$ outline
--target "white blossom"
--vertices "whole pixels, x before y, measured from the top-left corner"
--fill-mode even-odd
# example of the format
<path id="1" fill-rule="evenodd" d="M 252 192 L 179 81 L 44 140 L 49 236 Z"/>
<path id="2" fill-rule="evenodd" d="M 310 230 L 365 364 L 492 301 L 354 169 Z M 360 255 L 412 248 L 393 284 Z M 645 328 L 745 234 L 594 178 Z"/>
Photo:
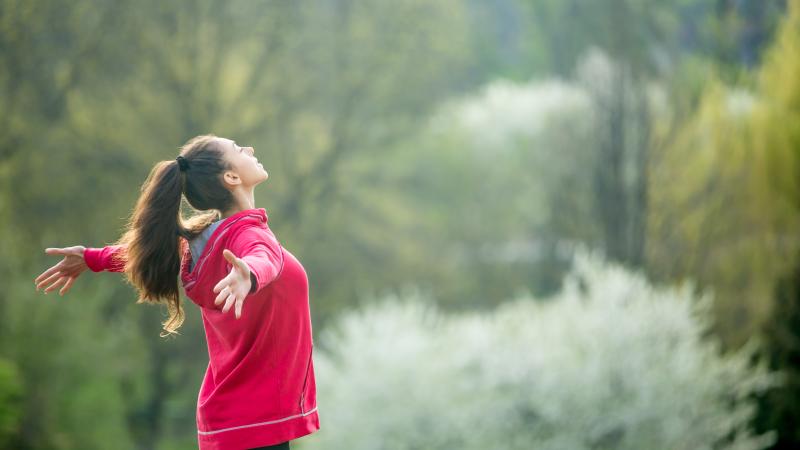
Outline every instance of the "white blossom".
<path id="1" fill-rule="evenodd" d="M 324 350 L 315 354 L 321 430 L 303 440 L 308 449 L 607 449 L 765 449 L 776 437 L 771 433 L 755 437 L 747 428 L 755 408 L 747 396 L 776 384 L 778 377 L 761 366 L 751 366 L 747 357 L 755 348 L 754 341 L 736 353 L 722 355 L 715 340 L 704 337 L 709 321 L 711 294 L 692 295 L 692 284 L 656 289 L 641 275 L 604 262 L 600 256 L 581 249 L 559 295 L 544 299 L 525 297 L 510 300 L 492 312 L 448 313 L 440 312 L 426 295 L 411 293 L 343 314 L 337 325 L 321 336 Z"/>

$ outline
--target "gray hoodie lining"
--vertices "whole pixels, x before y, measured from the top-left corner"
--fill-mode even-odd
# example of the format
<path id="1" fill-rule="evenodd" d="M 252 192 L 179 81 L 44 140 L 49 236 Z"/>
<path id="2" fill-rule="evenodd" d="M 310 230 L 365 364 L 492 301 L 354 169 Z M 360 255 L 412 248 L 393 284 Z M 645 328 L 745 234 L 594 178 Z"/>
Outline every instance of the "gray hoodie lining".
<path id="1" fill-rule="evenodd" d="M 190 251 L 192 255 L 192 259 L 189 267 L 189 271 L 193 270 L 193 268 L 197 260 L 202 253 L 204 248 L 214 231 L 225 219 L 221 219 L 212 223 L 195 238 L 190 241 L 189 242 Z"/>

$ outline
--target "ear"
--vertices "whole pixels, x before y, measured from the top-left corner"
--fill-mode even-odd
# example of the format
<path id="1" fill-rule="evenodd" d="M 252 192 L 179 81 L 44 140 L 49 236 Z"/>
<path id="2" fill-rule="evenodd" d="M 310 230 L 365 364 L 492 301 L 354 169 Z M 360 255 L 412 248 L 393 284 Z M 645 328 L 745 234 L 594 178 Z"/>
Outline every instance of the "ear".
<path id="1" fill-rule="evenodd" d="M 241 179 L 236 172 L 229 170 L 228 170 L 223 173 L 223 178 L 226 183 L 232 185 L 237 185 L 242 183 Z"/>

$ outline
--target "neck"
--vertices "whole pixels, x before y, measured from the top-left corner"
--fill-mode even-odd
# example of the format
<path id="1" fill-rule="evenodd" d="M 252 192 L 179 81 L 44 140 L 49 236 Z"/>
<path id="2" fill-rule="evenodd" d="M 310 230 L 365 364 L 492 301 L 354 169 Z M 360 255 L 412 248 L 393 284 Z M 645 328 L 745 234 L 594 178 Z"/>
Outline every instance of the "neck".
<path id="1" fill-rule="evenodd" d="M 246 210 L 255 208 L 254 191 L 252 187 L 248 189 L 244 188 L 232 190 L 232 192 L 234 199 L 234 203 L 232 207 L 222 213 L 222 219 L 227 218 L 239 212 Z"/>

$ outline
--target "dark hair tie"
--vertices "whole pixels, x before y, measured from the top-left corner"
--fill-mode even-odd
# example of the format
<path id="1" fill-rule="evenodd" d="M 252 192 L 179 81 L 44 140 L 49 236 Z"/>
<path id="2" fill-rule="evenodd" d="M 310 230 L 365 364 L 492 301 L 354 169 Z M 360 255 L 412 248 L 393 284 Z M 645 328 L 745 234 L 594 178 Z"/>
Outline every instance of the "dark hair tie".
<path id="1" fill-rule="evenodd" d="M 175 158 L 178 163 L 180 171 L 183 172 L 189 169 L 189 162 L 182 156 L 180 155 Z"/>

